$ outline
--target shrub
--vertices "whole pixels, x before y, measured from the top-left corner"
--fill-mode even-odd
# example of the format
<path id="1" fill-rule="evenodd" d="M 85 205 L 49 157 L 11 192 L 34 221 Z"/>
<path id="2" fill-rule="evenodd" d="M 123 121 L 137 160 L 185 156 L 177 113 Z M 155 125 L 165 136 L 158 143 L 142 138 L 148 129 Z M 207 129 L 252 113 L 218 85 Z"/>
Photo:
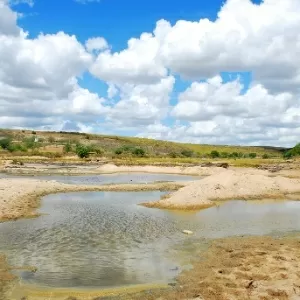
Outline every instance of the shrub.
<path id="1" fill-rule="evenodd" d="M 26 152 L 27 150 L 26 146 L 25 146 L 21 144 L 10 144 L 8 148 L 7 149 L 8 151 L 13 152 L 20 151 L 22 152 Z"/>
<path id="2" fill-rule="evenodd" d="M 289 159 L 292 158 L 293 155 L 292 155 L 291 151 L 287 151 L 283 154 L 283 158 L 285 159 Z"/>
<path id="3" fill-rule="evenodd" d="M 91 146 L 90 147 L 90 151 L 93 152 L 94 152 L 98 155 L 102 155 L 104 152 L 104 150 L 100 147 L 97 145 L 93 145 Z"/>
<path id="4" fill-rule="evenodd" d="M 256 158 L 257 156 L 257 154 L 255 153 L 249 153 L 249 157 L 252 159 Z"/>
<path id="5" fill-rule="evenodd" d="M 72 147 L 71 143 L 67 142 L 64 146 L 63 151 L 65 152 L 63 153 L 68 153 L 72 151 Z"/>
<path id="6" fill-rule="evenodd" d="M 167 155 L 172 158 L 177 158 L 178 154 L 175 152 L 171 152 Z"/>
<path id="7" fill-rule="evenodd" d="M 134 150 L 133 148 L 132 154 L 139 157 L 144 157 L 145 155 L 145 150 L 141 148 L 135 148 Z"/>
<path id="8" fill-rule="evenodd" d="M 265 159 L 267 159 L 271 157 L 267 154 L 263 154 L 262 158 Z"/>
<path id="9" fill-rule="evenodd" d="M 121 155 L 123 153 L 123 149 L 121 148 L 116 149 L 114 152 L 116 155 Z"/>
<path id="10" fill-rule="evenodd" d="M 36 135 L 36 131 L 32 131 L 32 134 L 35 135 Z"/>
<path id="11" fill-rule="evenodd" d="M 52 136 L 51 135 L 48 139 L 48 142 L 51 143 L 55 143 L 55 138 Z"/>
<path id="12" fill-rule="evenodd" d="M 224 158 L 228 158 L 229 157 L 229 153 L 227 152 L 221 152 L 220 155 L 220 157 Z"/>
<path id="13" fill-rule="evenodd" d="M 186 149 L 186 150 L 181 151 L 181 154 L 186 157 L 192 157 L 193 155 L 193 151 L 191 150 Z"/>
<path id="14" fill-rule="evenodd" d="M 299 142 L 296 146 L 289 150 L 285 152 L 283 156 L 287 159 L 295 156 L 299 156 L 300 154 L 300 144 Z"/>
<path id="15" fill-rule="evenodd" d="M 31 137 L 29 138 L 25 138 L 23 141 L 23 142 L 26 147 L 26 148 L 31 149 L 36 147 L 34 146 L 37 146 L 35 142 L 35 137 Z"/>
<path id="16" fill-rule="evenodd" d="M 0 139 L 0 147 L 4 149 L 8 149 L 11 143 L 11 139 L 9 138 L 4 138 Z"/>
<path id="17" fill-rule="evenodd" d="M 234 158 L 238 158 L 239 154 L 236 152 L 232 152 L 229 156 L 229 157 Z"/>
<path id="18" fill-rule="evenodd" d="M 87 158 L 89 157 L 89 153 L 90 151 L 89 147 L 81 144 L 78 144 L 76 147 L 76 154 L 77 154 L 79 158 Z"/>
<path id="19" fill-rule="evenodd" d="M 220 157 L 220 153 L 218 151 L 214 150 L 213 151 L 212 150 L 210 154 L 211 158 L 216 158 Z"/>

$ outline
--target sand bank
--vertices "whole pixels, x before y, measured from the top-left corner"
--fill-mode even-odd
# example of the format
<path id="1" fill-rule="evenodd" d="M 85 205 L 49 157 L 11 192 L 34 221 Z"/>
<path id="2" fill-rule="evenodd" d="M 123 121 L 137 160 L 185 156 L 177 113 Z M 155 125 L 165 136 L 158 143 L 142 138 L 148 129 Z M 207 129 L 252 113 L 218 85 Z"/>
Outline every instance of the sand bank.
<path id="1" fill-rule="evenodd" d="M 118 166 L 109 163 L 103 164 L 92 163 L 90 164 L 87 163 L 79 165 L 71 164 L 57 164 L 51 163 L 47 164 L 43 163 L 24 163 L 24 165 L 16 165 L 11 162 L 13 161 L 8 161 L 0 167 L 0 172 L 4 172 L 10 174 L 20 174 L 41 175 L 45 174 L 49 175 L 53 174 L 76 175 L 102 174 L 125 173 L 129 172 L 134 173 L 149 173 L 168 174 L 191 175 L 206 176 L 221 172 L 220 171 L 224 169 L 213 166 L 208 167 L 194 166 L 186 167 L 188 166 L 177 166 L 173 167 L 161 166 Z"/>
<path id="2" fill-rule="evenodd" d="M 88 185 L 77 185 L 65 184 L 54 181 L 39 180 L 23 178 L 4 178 L 0 180 L 0 221 L 10 220 L 25 217 L 33 217 L 37 215 L 36 208 L 39 206 L 41 197 L 48 194 L 63 192 L 90 191 L 140 191 L 163 190 L 176 190 L 185 185 L 187 183 L 164 183 L 142 184 L 129 184 L 107 185 L 94 186 Z"/>
<path id="3" fill-rule="evenodd" d="M 148 207 L 152 207 L 172 209 L 195 209 L 209 207 L 214 205 L 214 200 L 243 199 L 281 198 L 296 198 L 289 195 L 291 194 L 300 193 L 300 179 L 294 179 L 281 176 L 272 176 L 271 178 L 267 172 L 254 169 L 235 169 L 231 170 L 224 170 L 215 175 L 209 176 L 201 180 L 189 183 L 184 187 L 165 198 L 155 202 L 142 204 Z"/>
<path id="4" fill-rule="evenodd" d="M 193 269 L 184 272 L 179 276 L 177 285 L 172 291 L 159 291 L 150 295 L 140 294 L 135 297 L 129 298 L 134 300 L 143 299 L 152 300 L 156 299 L 167 300 L 242 300 L 246 299 L 255 300 L 259 299 L 264 300 L 268 300 L 279 299 L 283 300 L 294 299 L 300 299 L 300 268 L 299 261 L 300 257 L 299 236 L 274 239 L 270 237 L 255 237 L 233 238 L 222 239 L 214 241 L 205 253 L 200 253 L 195 258 L 193 265 Z"/>

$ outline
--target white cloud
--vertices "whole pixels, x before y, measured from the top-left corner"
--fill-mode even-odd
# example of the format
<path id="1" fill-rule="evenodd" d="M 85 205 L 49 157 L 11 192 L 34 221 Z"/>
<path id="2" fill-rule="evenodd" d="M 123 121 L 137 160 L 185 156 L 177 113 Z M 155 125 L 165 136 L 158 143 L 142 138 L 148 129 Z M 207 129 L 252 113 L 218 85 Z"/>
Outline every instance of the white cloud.
<path id="1" fill-rule="evenodd" d="M 114 105 L 108 116 L 108 120 L 115 122 L 115 125 L 119 126 L 126 125 L 124 126 L 146 125 L 151 124 L 157 120 L 164 118 L 167 114 L 169 109 L 169 103 L 170 93 L 172 92 L 175 81 L 174 77 L 170 76 L 169 77 L 163 78 L 157 83 L 153 84 L 141 84 L 135 85 L 131 84 L 127 84 L 120 86 L 120 101 Z"/>
<path id="2" fill-rule="evenodd" d="M 216 75 L 221 71 L 252 71 L 256 80 L 272 90 L 298 89 L 300 81 L 299 65 L 296 63 L 300 49 L 299 37 L 300 19 L 300 2 L 296 0 L 266 0 L 260 5 L 255 5 L 249 0 L 228 0 L 219 13 L 217 21 L 213 22 L 203 18 L 198 22 L 193 22 L 181 20 L 171 27 L 161 43 L 159 51 L 166 65 L 179 74 L 191 78 L 205 78 Z M 160 31 L 160 23 L 155 30 Z"/>
<path id="3" fill-rule="evenodd" d="M 132 38 L 128 42 L 128 48 L 118 53 L 118 52 L 113 53 L 109 50 L 100 53 L 97 58 L 94 64 L 90 69 L 90 72 L 97 77 L 103 80 L 120 84 L 128 83 L 137 84 L 152 84 L 158 82 L 163 77 L 167 76 L 167 69 L 162 64 L 162 62 L 159 56 L 159 46 L 160 48 L 159 40 L 151 34 L 147 33 L 143 33 L 139 39 Z"/>
<path id="4" fill-rule="evenodd" d="M 0 0 L 0 127 L 31 127 L 38 128 L 95 131 L 109 125 L 115 130 L 138 128 L 139 134 L 157 138 L 205 143 L 223 143 L 292 145 L 298 142 L 300 126 L 300 66 L 299 62 L 300 44 L 300 0 L 264 0 L 262 4 L 256 5 L 249 0 L 228 0 L 220 10 L 216 21 L 204 19 L 196 22 L 181 19 L 173 25 L 164 20 L 158 21 L 153 33 L 142 33 L 139 38 L 130 38 L 126 48 L 116 53 L 103 37 L 92 37 L 82 44 L 76 38 L 61 31 L 55 34 L 41 34 L 33 39 L 17 25 L 18 14 L 9 7 L 13 2 Z M 99 95 L 79 86 L 78 78 L 87 71 L 108 85 L 107 95 Z M 245 92 L 240 79 L 225 83 L 219 75 L 223 71 L 250 71 L 254 81 Z M 180 94 L 174 107 L 170 106 L 170 97 L 175 85 L 175 74 L 179 74 L 181 78 L 191 78 L 194 82 Z M 170 127 L 165 124 L 165 117 L 174 117 L 175 126 Z M 13 3 L 21 2 L 34 3 L 29 0 L 18 0 Z M 93 2 L 88 0 L 76 0 L 82 3 Z"/>
<path id="5" fill-rule="evenodd" d="M 109 46 L 106 40 L 102 37 L 97 37 L 95 38 L 91 38 L 86 41 L 86 47 L 89 52 L 98 51 L 104 50 L 108 48 Z"/>

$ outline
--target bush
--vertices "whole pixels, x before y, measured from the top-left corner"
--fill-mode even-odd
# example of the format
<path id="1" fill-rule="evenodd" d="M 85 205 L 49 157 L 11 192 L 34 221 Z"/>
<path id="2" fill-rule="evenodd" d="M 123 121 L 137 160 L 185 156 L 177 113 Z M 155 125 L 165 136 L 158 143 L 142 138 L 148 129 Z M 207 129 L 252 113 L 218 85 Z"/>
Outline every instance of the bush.
<path id="1" fill-rule="evenodd" d="M 190 150 L 186 149 L 186 150 L 181 151 L 181 154 L 185 157 L 192 157 L 194 153 L 192 150 Z"/>
<path id="2" fill-rule="evenodd" d="M 123 153 L 123 149 L 121 148 L 119 148 L 114 151 L 116 155 L 121 155 Z"/>
<path id="3" fill-rule="evenodd" d="M 31 149 L 36 147 L 37 146 L 35 142 L 35 137 L 31 137 L 29 138 L 25 138 L 23 141 L 24 144 L 26 148 Z"/>
<path id="4" fill-rule="evenodd" d="M 68 153 L 72 151 L 72 146 L 69 142 L 65 144 L 63 149 L 64 153 Z"/>
<path id="5" fill-rule="evenodd" d="M 55 138 L 52 136 L 51 135 L 48 139 L 48 142 L 52 144 L 53 143 L 55 143 Z"/>
<path id="6" fill-rule="evenodd" d="M 21 144 L 10 144 L 8 148 L 7 149 L 8 151 L 13 152 L 20 151 L 22 152 L 26 152 L 27 150 L 26 146 L 25 146 Z"/>
<path id="7" fill-rule="evenodd" d="M 221 152 L 220 155 L 220 157 L 224 158 L 228 158 L 229 157 L 229 153 L 225 152 Z"/>
<path id="8" fill-rule="evenodd" d="M 231 158 L 238 158 L 239 157 L 239 153 L 235 152 L 233 152 L 228 156 Z"/>
<path id="9" fill-rule="evenodd" d="M 9 138 L 4 138 L 0 139 L 0 147 L 4 149 L 8 149 L 11 143 L 11 139 Z"/>
<path id="10" fill-rule="evenodd" d="M 97 145 L 92 145 L 91 147 L 90 145 L 90 150 L 91 152 L 95 152 L 97 155 L 102 155 L 104 154 L 104 150 L 100 147 Z"/>
<path id="11" fill-rule="evenodd" d="M 252 159 L 256 158 L 257 156 L 257 154 L 255 153 L 249 153 L 249 157 Z"/>
<path id="12" fill-rule="evenodd" d="M 141 148 L 135 148 L 134 150 L 133 148 L 132 154 L 139 157 L 144 157 L 145 155 L 145 150 Z"/>
<path id="13" fill-rule="evenodd" d="M 265 159 L 269 159 L 271 157 L 267 154 L 263 154 L 262 158 Z"/>
<path id="14" fill-rule="evenodd" d="M 32 134 L 35 135 L 36 135 L 36 131 L 32 131 Z"/>
<path id="15" fill-rule="evenodd" d="M 220 153 L 218 151 L 214 150 L 213 151 L 212 150 L 210 154 L 211 158 L 216 158 L 220 157 Z"/>
<path id="16" fill-rule="evenodd" d="M 76 154 L 77 154 L 79 158 L 87 158 L 89 157 L 89 153 L 90 151 L 89 147 L 84 145 L 78 144 L 76 147 Z"/>
<path id="17" fill-rule="evenodd" d="M 295 147 L 285 152 L 283 155 L 284 158 L 287 159 L 291 158 L 295 156 L 299 156 L 300 154 L 300 143 L 298 143 Z"/>
<path id="18" fill-rule="evenodd" d="M 172 158 L 177 158 L 178 156 L 179 155 L 175 152 L 171 152 L 167 155 Z"/>

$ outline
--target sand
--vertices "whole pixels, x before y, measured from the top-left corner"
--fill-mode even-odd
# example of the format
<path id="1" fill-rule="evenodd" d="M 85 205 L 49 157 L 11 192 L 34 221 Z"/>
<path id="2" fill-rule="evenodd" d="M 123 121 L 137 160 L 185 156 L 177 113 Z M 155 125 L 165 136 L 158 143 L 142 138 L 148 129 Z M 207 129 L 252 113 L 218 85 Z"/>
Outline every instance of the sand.
<path id="1" fill-rule="evenodd" d="M 288 237 L 276 239 L 269 237 L 257 237 L 231 238 L 215 240 L 205 253 L 199 253 L 195 259 L 193 265 L 193 269 L 184 272 L 179 276 L 177 285 L 172 290 L 166 291 L 158 291 L 151 294 L 141 294 L 123 299 L 137 299 L 152 300 L 156 299 L 165 300 L 187 300 L 191 299 L 198 300 L 242 300 L 246 299 L 255 300 L 293 300 L 300 299 L 300 241 L 298 237 Z"/>
<path id="2" fill-rule="evenodd" d="M 145 206 L 150 207 L 173 209 L 195 209 L 209 207 L 215 205 L 214 200 L 242 199 L 283 198 L 289 199 L 291 194 L 300 193 L 300 179 L 287 178 L 282 176 L 274 176 L 270 177 L 268 172 L 254 169 L 235 169 L 231 170 L 223 170 L 216 174 L 207 177 L 198 181 L 194 181 L 167 197 L 158 201 L 144 204 Z"/>

